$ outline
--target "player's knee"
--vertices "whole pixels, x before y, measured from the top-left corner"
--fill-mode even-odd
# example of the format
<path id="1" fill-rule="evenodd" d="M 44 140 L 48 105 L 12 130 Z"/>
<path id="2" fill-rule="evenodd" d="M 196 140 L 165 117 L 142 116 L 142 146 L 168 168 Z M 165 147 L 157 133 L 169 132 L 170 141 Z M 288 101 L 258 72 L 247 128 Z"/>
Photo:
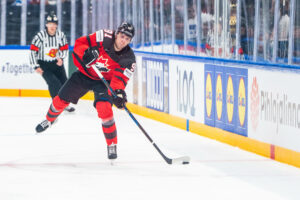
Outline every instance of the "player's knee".
<path id="1" fill-rule="evenodd" d="M 70 104 L 69 102 L 63 100 L 58 96 L 54 97 L 54 98 L 52 103 L 55 109 L 58 110 L 62 110 Z"/>
<path id="2" fill-rule="evenodd" d="M 102 119 L 107 119 L 112 117 L 113 115 L 112 106 L 110 102 L 104 101 L 98 101 L 97 103 L 96 101 L 96 106 L 95 106 L 98 113 L 98 117 Z"/>

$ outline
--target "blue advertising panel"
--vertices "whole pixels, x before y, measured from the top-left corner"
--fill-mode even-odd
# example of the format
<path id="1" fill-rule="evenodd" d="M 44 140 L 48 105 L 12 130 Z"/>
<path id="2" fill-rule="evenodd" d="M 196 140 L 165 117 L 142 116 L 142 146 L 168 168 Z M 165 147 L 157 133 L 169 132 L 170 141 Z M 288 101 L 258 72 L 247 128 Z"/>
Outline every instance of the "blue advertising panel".
<path id="1" fill-rule="evenodd" d="M 215 126 L 215 84 L 213 84 L 213 83 L 215 79 L 215 66 L 213 65 L 206 64 L 205 67 L 205 76 L 204 80 L 205 90 L 204 100 L 205 104 L 204 108 L 205 112 L 205 119 L 204 117 L 205 124 L 212 126 Z"/>
<path id="2" fill-rule="evenodd" d="M 237 68 L 215 65 L 210 64 L 206 64 L 205 67 L 205 106 L 205 124 L 219 128 L 245 136 L 247 136 L 248 121 L 247 117 L 248 107 L 248 98 L 247 94 L 248 84 L 248 70 L 246 69 Z M 214 114 L 210 114 L 212 110 Z"/>
<path id="3" fill-rule="evenodd" d="M 237 88 L 236 92 L 237 94 L 237 112 L 236 133 L 240 134 L 241 135 L 247 136 L 248 132 L 248 118 L 247 120 L 248 112 L 248 70 L 246 69 L 236 69 L 236 74 L 237 78 L 236 82 Z"/>
<path id="4" fill-rule="evenodd" d="M 226 68 L 226 78 L 225 82 L 226 100 L 226 108 L 225 121 L 226 127 L 225 125 L 225 130 L 229 131 L 234 132 L 236 128 L 237 113 L 237 109 L 236 104 L 237 106 L 236 90 L 237 86 L 236 85 L 236 78 L 235 69 L 233 68 Z"/>
<path id="5" fill-rule="evenodd" d="M 215 78 L 214 82 L 215 86 L 215 92 L 216 96 L 215 101 L 215 127 L 217 127 L 223 129 L 225 128 L 225 121 L 226 103 L 225 78 L 225 68 L 221 66 L 216 66 L 215 69 Z"/>
<path id="6" fill-rule="evenodd" d="M 144 57 L 142 58 L 143 80 L 143 91 L 147 91 L 143 93 L 143 106 L 145 106 L 152 109 L 164 112 L 169 112 L 168 91 L 168 79 L 169 67 L 168 60 L 149 58 Z"/>

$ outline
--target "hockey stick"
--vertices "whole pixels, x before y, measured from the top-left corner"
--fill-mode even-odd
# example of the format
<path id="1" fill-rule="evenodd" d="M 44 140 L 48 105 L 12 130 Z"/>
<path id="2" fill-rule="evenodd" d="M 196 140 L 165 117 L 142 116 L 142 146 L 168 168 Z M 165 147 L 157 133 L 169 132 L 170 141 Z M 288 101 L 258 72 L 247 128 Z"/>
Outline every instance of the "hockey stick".
<path id="1" fill-rule="evenodd" d="M 127 107 L 125 104 L 124 108 L 125 110 L 144 134 L 152 144 L 159 153 L 168 164 L 189 164 L 190 160 L 191 159 L 187 156 L 180 157 L 172 159 L 168 158 L 159 148 L 152 139 L 147 133 L 144 129 L 136 119 Z M 99 77 L 110 91 L 114 97 L 117 97 L 117 95 L 115 92 L 104 78 L 102 74 L 100 72 L 95 65 L 92 65 L 92 67 Z"/>

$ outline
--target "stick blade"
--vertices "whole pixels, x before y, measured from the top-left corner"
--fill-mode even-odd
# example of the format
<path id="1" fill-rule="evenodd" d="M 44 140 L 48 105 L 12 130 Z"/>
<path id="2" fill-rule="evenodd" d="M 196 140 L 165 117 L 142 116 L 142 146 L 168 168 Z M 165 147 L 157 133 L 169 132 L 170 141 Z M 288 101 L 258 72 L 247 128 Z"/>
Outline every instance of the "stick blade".
<path id="1" fill-rule="evenodd" d="M 181 157 L 172 159 L 172 163 L 170 164 L 189 164 L 190 162 L 190 157 L 186 156 Z"/>

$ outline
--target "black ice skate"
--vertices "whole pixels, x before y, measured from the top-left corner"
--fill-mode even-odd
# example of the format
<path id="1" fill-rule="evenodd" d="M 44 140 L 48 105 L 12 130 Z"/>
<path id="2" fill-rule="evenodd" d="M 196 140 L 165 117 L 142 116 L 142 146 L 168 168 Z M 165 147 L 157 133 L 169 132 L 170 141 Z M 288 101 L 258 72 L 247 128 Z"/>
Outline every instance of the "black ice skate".
<path id="1" fill-rule="evenodd" d="M 75 111 L 75 108 L 70 106 L 67 106 L 64 110 L 70 113 Z"/>
<path id="2" fill-rule="evenodd" d="M 112 143 L 111 145 L 107 146 L 108 154 L 108 159 L 113 160 L 115 160 L 117 157 L 117 145 Z"/>
<path id="3" fill-rule="evenodd" d="M 55 121 L 51 122 L 47 120 L 42 121 L 40 124 L 39 123 L 36 127 L 36 132 L 39 133 L 44 131 L 52 125 Z"/>

